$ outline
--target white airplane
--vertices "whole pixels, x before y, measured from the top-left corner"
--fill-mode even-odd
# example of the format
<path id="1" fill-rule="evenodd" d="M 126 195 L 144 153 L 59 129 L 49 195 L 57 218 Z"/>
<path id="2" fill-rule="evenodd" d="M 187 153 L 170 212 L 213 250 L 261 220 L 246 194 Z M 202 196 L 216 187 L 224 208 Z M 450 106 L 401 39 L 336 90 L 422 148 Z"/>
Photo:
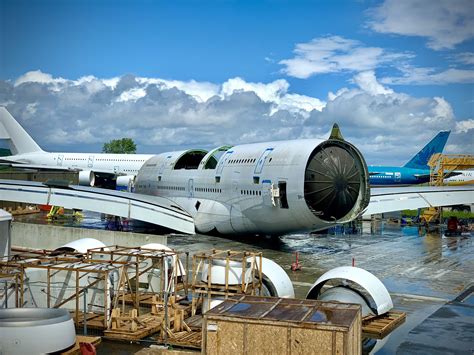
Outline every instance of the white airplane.
<path id="1" fill-rule="evenodd" d="M 4 107 L 0 107 L 0 139 L 8 139 L 10 150 L 13 155 L 4 157 L 0 157 L 0 165 L 8 165 L 16 168 L 73 171 L 78 171 L 79 175 L 79 184 L 89 186 L 103 186 L 108 182 L 113 181 L 119 187 L 127 187 L 146 160 L 154 156 L 145 154 L 114 154 L 92 153 L 55 153 L 43 151 L 40 147 Z"/>
<path id="2" fill-rule="evenodd" d="M 4 162 L 16 167 L 39 168 L 55 168 L 79 170 L 81 185 L 92 185 L 93 177 L 99 173 L 136 174 L 134 185 L 136 193 L 164 197 L 174 202 L 193 217 L 197 232 L 208 233 L 214 230 L 220 233 L 282 233 L 301 230 L 314 230 L 326 228 L 336 223 L 348 222 L 360 215 L 367 206 L 370 198 L 367 166 L 361 153 L 354 146 L 343 139 L 338 129 L 334 129 L 329 140 L 315 139 L 271 142 L 220 147 L 209 152 L 195 149 L 146 156 L 72 153 L 45 153 L 13 118 L 5 108 L 0 108 L 0 137 L 10 139 L 13 156 L 3 158 Z"/>
<path id="3" fill-rule="evenodd" d="M 474 185 L 474 170 L 457 170 L 454 172 L 459 174 L 457 175 L 446 178 L 443 180 L 445 184 L 451 186 L 470 185 Z"/>
<path id="4" fill-rule="evenodd" d="M 28 189 L 6 182 L 0 190 L 0 199 L 33 203 L 50 203 L 54 200 L 68 208 L 80 208 L 147 221 L 173 229 L 188 232 L 231 234 L 281 234 L 302 231 L 314 231 L 324 229 L 336 224 L 350 222 L 365 212 L 380 213 L 385 211 L 424 207 L 431 205 L 474 203 L 474 189 L 440 188 L 402 188 L 386 189 L 375 193 L 369 189 L 369 175 L 366 163 L 358 149 L 343 139 L 336 124 L 327 140 L 313 139 L 269 142 L 220 147 L 210 151 L 195 149 L 163 153 L 150 157 L 137 173 L 134 184 L 135 193 L 121 193 L 90 187 L 74 187 L 64 190 L 22 182 Z M 141 208 L 140 213 L 134 213 L 137 206 Z M 149 216 L 147 211 L 155 213 L 154 217 Z"/>
<path id="5" fill-rule="evenodd" d="M 296 231 L 324 229 L 336 223 L 348 222 L 359 216 L 367 206 L 370 198 L 367 166 L 360 152 L 354 146 L 343 140 L 336 125 L 328 140 L 314 139 L 270 142 L 219 147 L 209 152 L 193 150 L 163 153 L 155 156 L 146 162 L 137 175 L 135 181 L 135 193 L 165 197 L 176 202 L 193 217 L 196 230 L 201 233 L 217 232 L 221 234 L 244 233 L 279 234 Z"/>

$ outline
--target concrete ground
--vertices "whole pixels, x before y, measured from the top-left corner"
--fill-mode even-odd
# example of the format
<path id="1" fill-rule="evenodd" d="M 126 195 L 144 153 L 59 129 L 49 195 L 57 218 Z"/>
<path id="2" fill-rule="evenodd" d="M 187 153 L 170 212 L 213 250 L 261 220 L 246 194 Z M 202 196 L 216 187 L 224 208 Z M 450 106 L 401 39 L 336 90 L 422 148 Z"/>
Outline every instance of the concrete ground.
<path id="1" fill-rule="evenodd" d="M 460 237 L 444 237 L 438 233 L 426 234 L 415 227 L 403 227 L 387 223 L 381 223 L 371 230 L 370 225 L 363 225 L 363 232 L 358 234 L 294 234 L 276 238 L 254 237 L 242 237 L 226 238 L 198 235 L 168 235 L 168 245 L 176 250 L 193 252 L 209 250 L 213 248 L 237 250 L 262 251 L 264 256 L 273 260 L 282 266 L 288 273 L 295 287 L 296 297 L 304 298 L 310 287 L 321 274 L 334 267 L 352 264 L 353 260 L 356 266 L 366 269 L 381 279 L 391 293 L 396 310 L 407 312 L 406 322 L 377 344 L 375 350 L 378 354 L 411 353 L 431 354 L 436 353 L 473 353 L 474 335 L 474 303 L 472 293 L 463 298 L 452 301 L 465 290 L 474 284 L 474 252 L 473 235 Z M 294 252 L 300 252 L 300 261 L 303 267 L 301 271 L 293 272 L 289 268 L 295 257 Z M 127 344 L 109 344 L 118 353 L 135 352 L 137 347 L 127 348 Z M 107 341 L 97 348 L 99 353 L 108 353 Z"/>
<path id="2" fill-rule="evenodd" d="M 402 227 L 381 222 L 376 228 L 374 234 L 344 235 L 312 234 L 290 235 L 277 238 L 239 237 L 231 239 L 198 235 L 190 236 L 168 236 L 168 245 L 173 248 L 192 252 L 211 249 L 254 250 L 263 252 L 264 256 L 277 262 L 287 271 L 294 285 L 296 297 L 305 298 L 310 287 L 322 273 L 334 267 L 352 264 L 354 258 L 355 265 L 373 273 L 385 284 L 392 296 L 395 309 L 407 312 L 407 321 L 377 345 L 376 353 L 381 354 L 406 353 L 433 353 L 433 343 L 428 339 L 436 338 L 439 342 L 440 353 L 471 353 L 469 344 L 474 344 L 474 330 L 473 305 L 464 303 L 462 308 L 444 304 L 453 299 L 474 282 L 474 246 L 472 236 L 445 238 L 438 233 L 432 234 L 425 234 L 416 227 Z M 300 261 L 303 266 L 301 271 L 291 272 L 290 267 L 295 258 L 295 251 L 300 252 Z M 443 322 L 438 322 L 436 328 L 430 325 L 436 316 L 437 312 L 442 312 Z M 470 325 L 461 337 L 463 341 L 451 342 L 465 325 Z M 424 334 L 426 341 L 420 340 L 416 343 L 417 334 Z M 456 312 L 442 311 L 446 308 Z"/>

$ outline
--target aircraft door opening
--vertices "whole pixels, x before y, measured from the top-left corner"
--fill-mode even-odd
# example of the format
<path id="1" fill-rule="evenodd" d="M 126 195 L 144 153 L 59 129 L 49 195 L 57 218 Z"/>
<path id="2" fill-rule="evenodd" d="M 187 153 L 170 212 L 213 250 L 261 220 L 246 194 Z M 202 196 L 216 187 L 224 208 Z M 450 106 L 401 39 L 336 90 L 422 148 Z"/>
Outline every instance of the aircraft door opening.
<path id="1" fill-rule="evenodd" d="M 399 172 L 395 172 L 394 175 L 394 181 L 396 182 L 400 182 L 401 180 L 401 173 Z"/>
<path id="2" fill-rule="evenodd" d="M 287 195 L 287 185 L 286 181 L 279 181 L 278 185 L 279 191 L 280 208 L 287 209 L 289 208 L 288 204 Z"/>
<path id="3" fill-rule="evenodd" d="M 94 156 L 92 155 L 88 157 L 88 162 L 87 167 L 89 168 L 93 168 L 94 158 Z"/>
<path id="4" fill-rule="evenodd" d="M 216 175 L 220 175 L 222 172 L 224 166 L 227 161 L 229 160 L 230 156 L 233 152 L 234 151 L 227 151 L 225 155 L 220 159 L 216 172 Z"/>
<path id="5" fill-rule="evenodd" d="M 60 166 L 62 166 L 64 155 L 60 154 L 62 155 L 58 155 L 57 161 L 57 165 Z"/>
<path id="6" fill-rule="evenodd" d="M 194 196 L 194 181 L 193 179 L 189 179 L 188 182 L 188 194 L 189 198 L 193 198 Z"/>
<path id="7" fill-rule="evenodd" d="M 273 150 L 273 148 L 267 148 L 260 157 L 256 165 L 254 173 L 256 174 L 260 174 L 262 171 L 265 164 L 266 160 L 268 156 Z"/>

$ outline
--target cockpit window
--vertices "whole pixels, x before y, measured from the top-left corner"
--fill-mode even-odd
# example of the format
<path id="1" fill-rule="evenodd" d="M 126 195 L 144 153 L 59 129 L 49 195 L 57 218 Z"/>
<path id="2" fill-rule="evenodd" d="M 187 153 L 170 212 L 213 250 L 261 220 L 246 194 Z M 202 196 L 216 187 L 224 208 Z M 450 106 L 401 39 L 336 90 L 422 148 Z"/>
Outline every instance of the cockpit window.
<path id="1" fill-rule="evenodd" d="M 217 164 L 220 159 L 225 152 L 229 150 L 233 146 L 222 146 L 218 148 L 217 148 L 213 151 L 212 152 L 205 163 L 204 168 L 205 169 L 215 169 L 217 166 Z"/>
<path id="2" fill-rule="evenodd" d="M 185 153 L 178 159 L 174 165 L 174 170 L 187 169 L 197 169 L 201 161 L 207 153 L 207 151 L 201 150 L 190 150 Z"/>

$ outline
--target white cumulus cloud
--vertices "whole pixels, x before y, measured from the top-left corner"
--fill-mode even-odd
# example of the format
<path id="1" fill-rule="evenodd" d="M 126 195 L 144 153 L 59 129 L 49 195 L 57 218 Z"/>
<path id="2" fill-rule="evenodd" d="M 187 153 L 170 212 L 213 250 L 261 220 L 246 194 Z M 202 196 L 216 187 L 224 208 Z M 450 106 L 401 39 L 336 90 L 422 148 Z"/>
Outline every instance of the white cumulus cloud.
<path id="1" fill-rule="evenodd" d="M 138 77 L 131 75 L 105 79 L 87 76 L 74 80 L 53 77 L 47 73 L 25 74 L 21 83 L 0 80 L 0 100 L 44 149 L 55 151 L 100 151 L 103 143 L 116 138 L 129 137 L 135 140 L 141 152 L 156 153 L 193 147 L 210 148 L 224 144 L 237 144 L 250 142 L 327 136 L 334 122 L 339 123 L 345 138 L 360 148 L 369 163 L 403 163 L 440 130 L 452 129 L 451 149 L 472 150 L 472 119 L 456 120 L 451 104 L 441 97 L 426 97 L 418 98 L 386 88 L 377 78 L 373 70 L 355 73 L 352 84 L 327 95 L 327 101 L 292 91 L 286 79 L 265 83 L 249 82 L 241 78 L 232 78 L 221 83 L 170 80 Z"/>
<path id="2" fill-rule="evenodd" d="M 418 36 L 428 38 L 427 46 L 435 50 L 452 49 L 458 44 L 470 39 L 474 37 L 474 2 L 470 0 L 412 0 L 408 1 L 400 0 L 385 0 L 381 5 L 374 8 L 369 11 L 371 18 L 367 25 L 375 31 L 382 33 L 388 33 L 406 36 Z"/>
<path id="3" fill-rule="evenodd" d="M 324 37 L 315 38 L 309 42 L 297 44 L 294 50 L 295 57 L 283 60 L 278 63 L 284 66 L 283 72 L 290 76 L 303 79 L 308 78 L 314 75 L 321 74 L 346 71 L 347 72 L 356 72 L 372 70 L 384 64 L 393 62 L 399 59 L 412 57 L 409 54 L 390 53 L 383 49 L 378 47 L 368 47 L 359 41 L 348 39 L 338 36 L 328 36 Z"/>
<path id="4" fill-rule="evenodd" d="M 464 69 L 450 68 L 442 71 L 438 71 L 434 68 L 422 68 L 406 65 L 398 69 L 402 72 L 402 76 L 385 77 L 381 79 L 381 82 L 385 84 L 396 85 L 405 85 L 409 84 L 424 85 L 443 85 L 456 83 L 459 84 L 469 84 L 474 83 L 474 70 Z"/>

